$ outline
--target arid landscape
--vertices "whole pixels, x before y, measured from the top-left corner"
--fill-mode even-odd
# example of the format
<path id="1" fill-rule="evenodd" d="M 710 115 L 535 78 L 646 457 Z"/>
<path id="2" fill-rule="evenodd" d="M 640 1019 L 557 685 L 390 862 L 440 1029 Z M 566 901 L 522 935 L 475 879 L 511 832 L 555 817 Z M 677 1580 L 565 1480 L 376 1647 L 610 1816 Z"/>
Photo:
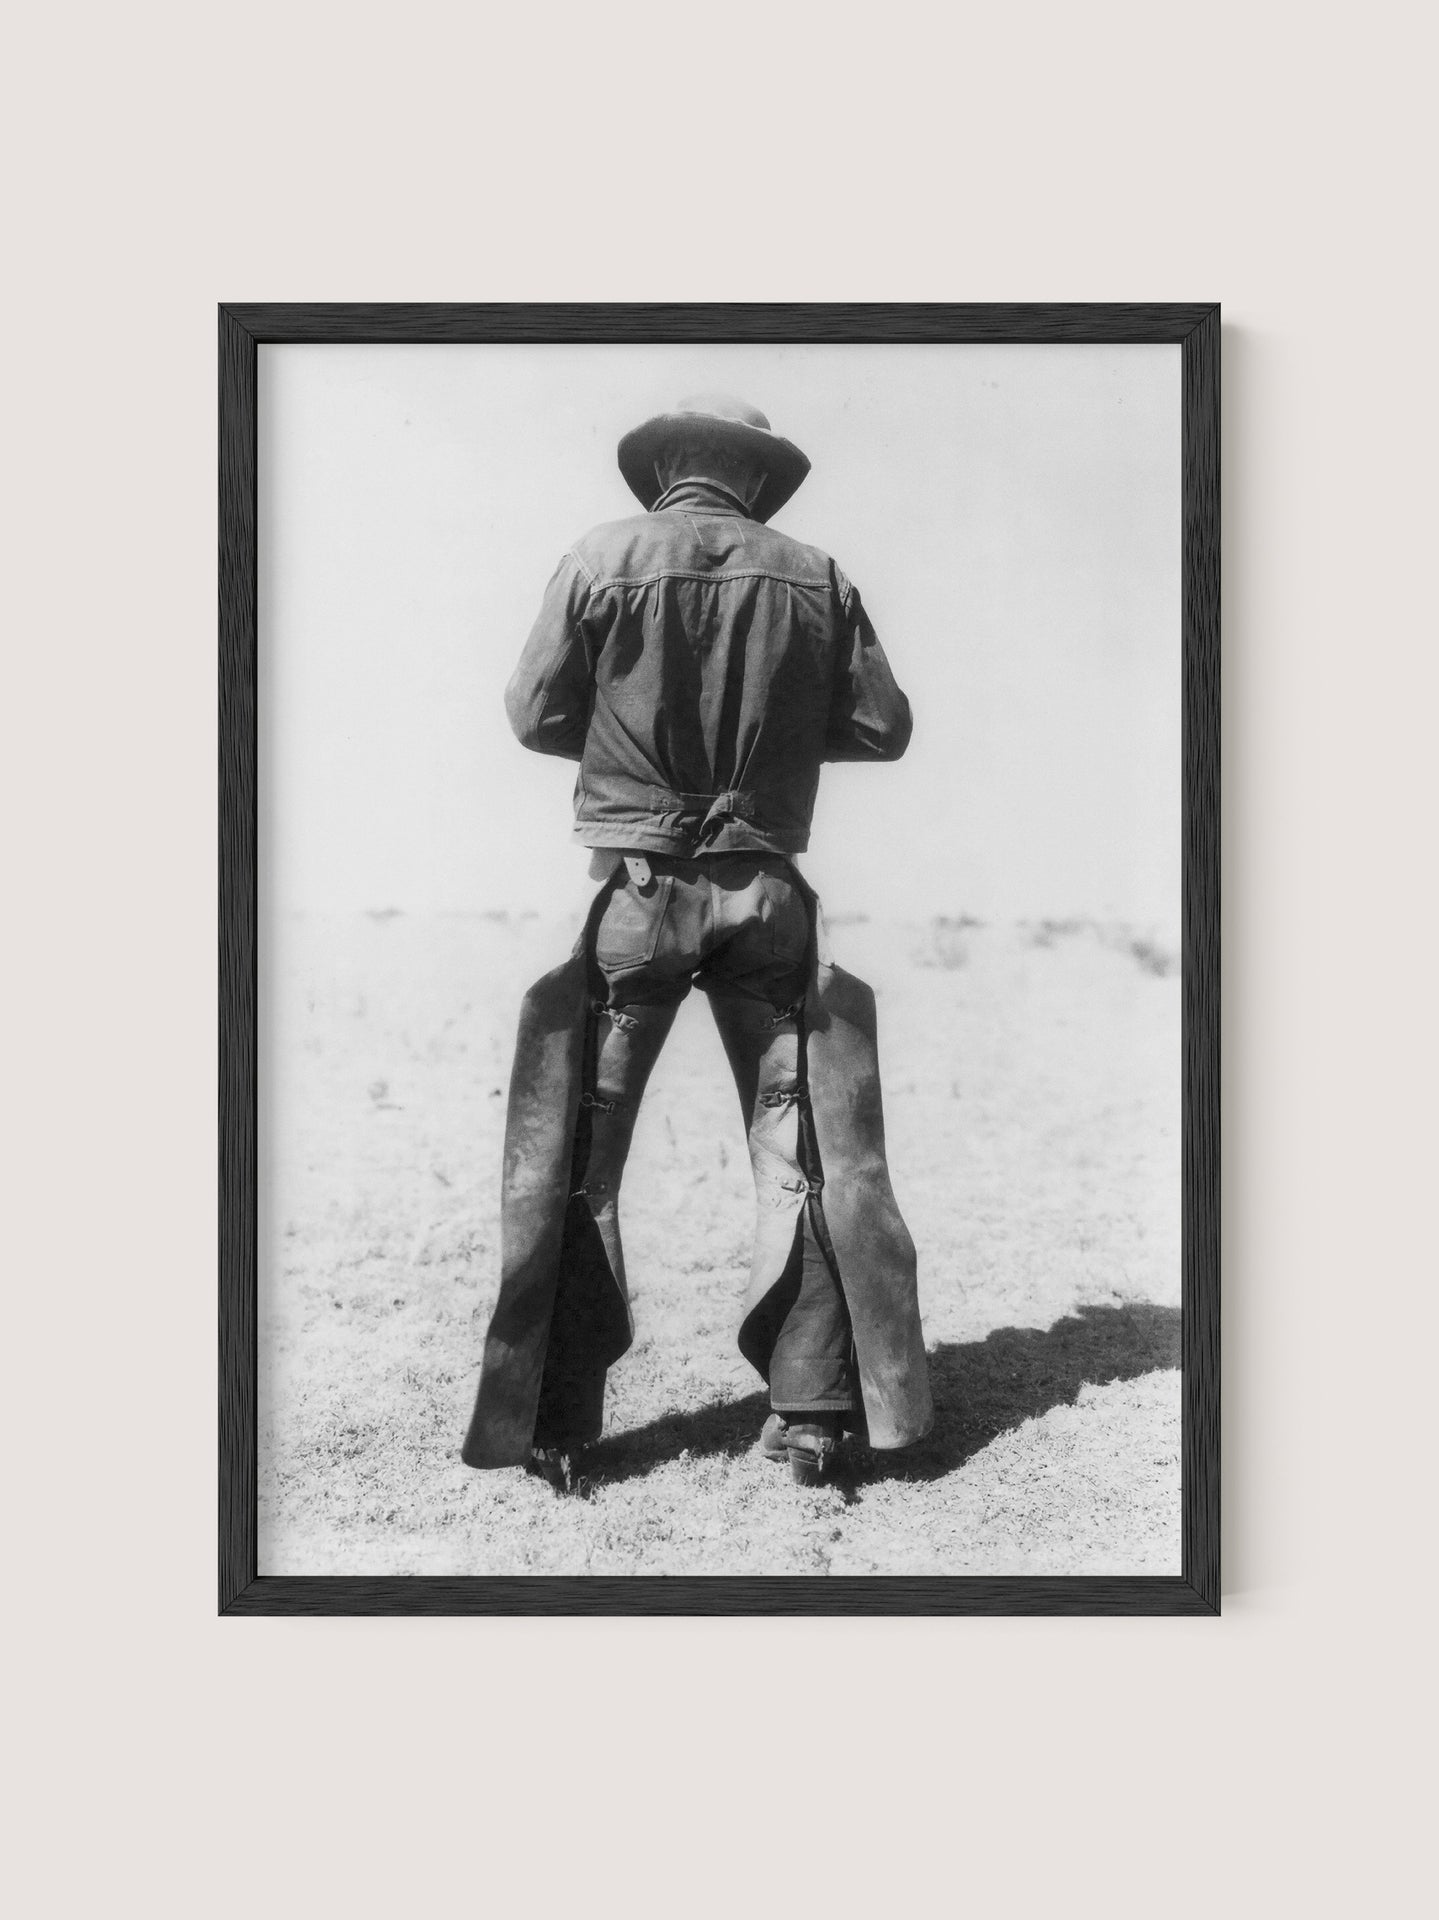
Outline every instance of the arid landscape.
<path id="1" fill-rule="evenodd" d="M 928 1439 L 902 1454 L 860 1454 L 838 1484 L 803 1491 L 753 1450 L 766 1408 L 762 1384 L 734 1348 L 753 1208 L 739 1108 L 703 996 L 691 995 L 660 1062 L 640 1119 L 622 1203 L 637 1342 L 611 1373 L 605 1434 L 568 1495 L 520 1469 L 477 1475 L 457 1460 L 498 1277 L 498 1170 L 510 1051 L 521 992 L 570 949 L 576 923 L 502 914 L 411 915 L 294 915 L 276 927 L 263 1044 L 260 1571 L 301 1574 L 668 1574 L 1177 1573 L 1179 1569 L 1180 984 L 1172 945 L 1146 931 L 1086 921 L 983 925 L 965 917 L 833 925 L 836 957 L 876 987 L 892 1178 L 915 1241 L 938 1419 Z"/>

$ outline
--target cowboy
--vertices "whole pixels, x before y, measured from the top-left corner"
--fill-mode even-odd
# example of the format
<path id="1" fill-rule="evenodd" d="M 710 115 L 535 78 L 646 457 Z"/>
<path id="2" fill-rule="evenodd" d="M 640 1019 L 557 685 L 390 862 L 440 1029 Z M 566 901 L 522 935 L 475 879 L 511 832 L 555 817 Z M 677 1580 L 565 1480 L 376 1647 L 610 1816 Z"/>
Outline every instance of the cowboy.
<path id="1" fill-rule="evenodd" d="M 757 1232 L 738 1346 L 770 1388 L 761 1451 L 810 1485 L 830 1474 L 847 1433 L 890 1448 L 918 1439 L 932 1418 L 916 1295 L 914 1250 L 889 1186 L 880 1107 L 872 993 L 828 958 L 816 901 L 791 861 L 806 845 L 823 761 L 893 761 L 909 744 L 911 715 L 856 591 L 830 557 L 768 526 L 809 472 L 808 458 L 756 409 L 728 396 L 700 396 L 643 423 L 619 443 L 619 469 L 645 513 L 593 529 L 561 560 L 505 698 L 509 719 L 523 746 L 578 762 L 574 829 L 601 884 L 574 955 L 525 997 L 509 1098 L 502 1208 L 502 1279 L 463 1460 L 476 1468 L 531 1462 L 568 1486 L 575 1456 L 601 1432 L 606 1371 L 632 1341 L 617 1202 L 639 1102 L 680 1003 L 693 987 L 707 994 L 739 1089 L 757 1194 Z"/>

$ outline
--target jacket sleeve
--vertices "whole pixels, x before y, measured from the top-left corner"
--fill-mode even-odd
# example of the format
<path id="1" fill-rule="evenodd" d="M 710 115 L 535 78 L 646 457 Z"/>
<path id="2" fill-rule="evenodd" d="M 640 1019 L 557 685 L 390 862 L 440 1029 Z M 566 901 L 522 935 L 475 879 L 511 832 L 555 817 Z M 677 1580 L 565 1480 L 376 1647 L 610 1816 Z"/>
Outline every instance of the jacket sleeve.
<path id="1" fill-rule="evenodd" d="M 913 729 L 909 702 L 897 685 L 881 645 L 854 587 L 837 573 L 841 612 L 839 643 L 823 758 L 828 761 L 896 761 L 906 750 Z"/>
<path id="2" fill-rule="evenodd" d="M 541 610 L 505 692 L 506 711 L 513 730 L 522 744 L 531 750 L 578 761 L 582 758 L 593 700 L 594 659 L 582 626 L 591 582 L 572 554 L 566 554 L 548 585 Z"/>

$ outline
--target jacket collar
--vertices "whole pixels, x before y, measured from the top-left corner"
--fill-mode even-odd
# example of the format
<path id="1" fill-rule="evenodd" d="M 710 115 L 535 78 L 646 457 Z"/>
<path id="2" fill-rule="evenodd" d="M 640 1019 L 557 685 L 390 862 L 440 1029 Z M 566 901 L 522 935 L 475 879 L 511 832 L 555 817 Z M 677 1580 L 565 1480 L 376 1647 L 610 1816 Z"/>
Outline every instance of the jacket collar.
<path id="1" fill-rule="evenodd" d="M 702 477 L 688 477 L 676 481 L 659 496 L 649 510 L 653 513 L 674 510 L 752 519 L 752 513 L 740 496 L 718 481 Z"/>

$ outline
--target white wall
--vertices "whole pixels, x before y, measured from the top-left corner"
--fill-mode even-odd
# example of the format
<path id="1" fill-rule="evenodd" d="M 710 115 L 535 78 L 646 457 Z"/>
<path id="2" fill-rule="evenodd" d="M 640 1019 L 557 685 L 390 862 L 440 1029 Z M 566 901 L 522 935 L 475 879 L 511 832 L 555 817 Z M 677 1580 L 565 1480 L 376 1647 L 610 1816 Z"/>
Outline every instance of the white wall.
<path id="1" fill-rule="evenodd" d="M 1411 1914 L 1429 1891 L 1434 1290 L 1433 505 L 1432 13 L 1385 0 L 1363 12 L 1261 0 L 967 10 L 909 4 L 505 9 L 258 2 L 241 16 L 148 0 L 121 11 L 87 3 L 12 23 L 6 500 L 8 932 L 7 1530 L 17 1908 L 29 1914 L 795 1914 L 817 1906 L 1008 1915 Z M 213 330 L 217 298 L 1221 298 L 1226 304 L 1225 1618 L 1218 1622 L 693 1623 L 219 1622 L 213 1616 Z"/>

